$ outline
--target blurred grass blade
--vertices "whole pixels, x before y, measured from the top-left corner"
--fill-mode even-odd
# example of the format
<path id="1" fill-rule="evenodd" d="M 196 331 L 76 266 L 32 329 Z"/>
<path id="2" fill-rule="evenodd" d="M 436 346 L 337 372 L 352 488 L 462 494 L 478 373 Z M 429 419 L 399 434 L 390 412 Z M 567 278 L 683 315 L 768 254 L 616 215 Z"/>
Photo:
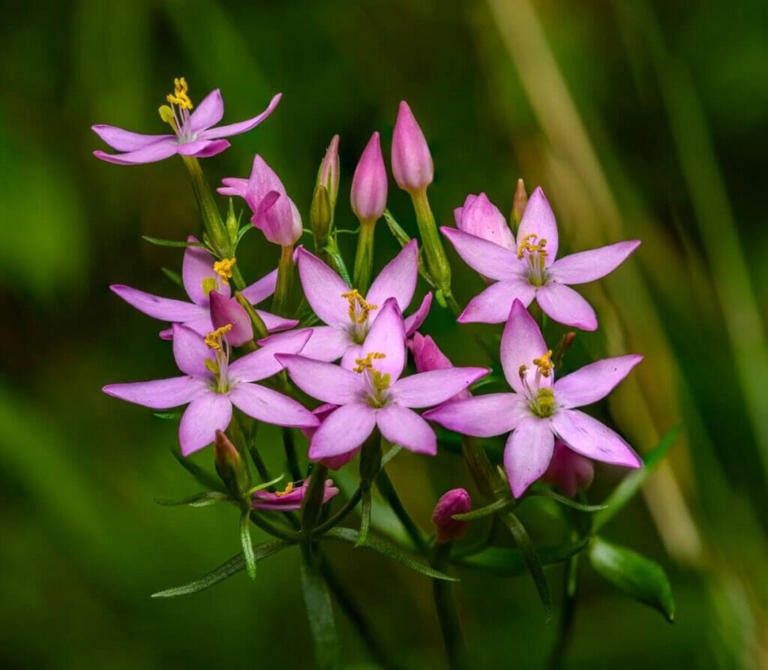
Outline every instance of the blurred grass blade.
<path id="1" fill-rule="evenodd" d="M 199 483 L 206 488 L 217 491 L 226 492 L 223 483 L 216 477 L 207 471 L 181 455 L 174 450 L 170 451 L 179 464 Z"/>
<path id="2" fill-rule="evenodd" d="M 240 522 L 240 535 L 241 545 L 243 549 L 243 556 L 247 573 L 251 580 L 255 580 L 256 574 L 256 558 L 254 552 L 250 534 L 250 517 L 249 510 L 245 509 L 241 515 Z"/>
<path id="3" fill-rule="evenodd" d="M 206 491 L 189 497 L 177 500 L 161 499 L 155 499 L 156 503 L 163 506 L 175 506 L 188 505 L 194 507 L 203 507 L 218 503 L 232 500 L 227 494 L 217 491 Z"/>
<path id="4" fill-rule="evenodd" d="M 207 589 L 225 580 L 241 571 L 245 568 L 245 561 L 242 554 L 238 554 L 199 579 L 182 586 L 172 588 L 152 594 L 151 598 L 169 598 L 193 594 Z M 274 555 L 291 544 L 282 540 L 276 540 L 271 542 L 261 544 L 253 547 L 253 553 L 256 561 L 261 560 Z"/>
<path id="5" fill-rule="evenodd" d="M 302 552 L 301 573 L 301 579 L 302 589 L 308 620 L 314 643 L 315 655 L 317 666 L 320 670 L 328 670 L 338 667 L 338 643 L 330 595 L 325 581 L 317 566 Z"/>
<path id="6" fill-rule="evenodd" d="M 415 560 L 405 553 L 397 546 L 380 538 L 370 535 L 362 548 L 372 550 L 400 563 L 405 566 L 423 575 L 436 579 L 451 581 L 459 581 L 459 580 Z M 350 528 L 335 527 L 325 533 L 324 537 L 341 541 L 356 545 L 358 538 L 358 532 Z"/>
<path id="7" fill-rule="evenodd" d="M 628 595 L 660 611 L 670 623 L 674 621 L 674 604 L 670 584 L 665 572 L 658 564 L 629 549 L 610 543 L 596 536 L 593 541 L 589 553 L 590 563 L 597 573 Z"/>
<path id="8" fill-rule="evenodd" d="M 605 502 L 605 509 L 597 513 L 593 519 L 593 528 L 596 533 L 616 515 L 639 490 L 661 461 L 671 446 L 678 438 L 682 429 L 682 425 L 677 425 L 668 431 L 655 447 L 646 455 L 643 467 L 628 474 L 614 490 Z"/>
<path id="9" fill-rule="evenodd" d="M 463 566 L 478 569 L 505 576 L 516 576 L 525 574 L 527 566 L 521 552 L 516 549 L 497 547 L 489 547 L 475 554 L 458 559 L 457 562 Z M 552 547 L 540 548 L 537 553 L 543 566 L 559 563 L 567 560 L 581 551 L 587 546 L 589 541 L 586 537 L 578 541 Z"/>
<path id="10" fill-rule="evenodd" d="M 193 242 L 169 240 L 151 237 L 146 235 L 142 235 L 142 239 L 151 244 L 162 247 L 183 248 L 190 247 L 205 248 L 205 246 L 199 242 Z"/>

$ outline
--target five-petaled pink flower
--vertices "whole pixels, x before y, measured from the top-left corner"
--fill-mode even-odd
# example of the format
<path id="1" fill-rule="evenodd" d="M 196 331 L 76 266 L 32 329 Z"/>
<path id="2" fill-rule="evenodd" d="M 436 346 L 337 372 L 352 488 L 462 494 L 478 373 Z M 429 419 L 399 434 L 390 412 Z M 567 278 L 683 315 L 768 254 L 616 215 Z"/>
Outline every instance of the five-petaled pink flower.
<path id="1" fill-rule="evenodd" d="M 424 417 L 455 431 L 479 437 L 489 437 L 512 432 L 507 441 L 504 454 L 504 464 L 514 497 L 520 497 L 531 484 L 545 473 L 552 459 L 556 436 L 574 451 L 595 460 L 628 467 L 640 467 L 642 462 L 634 451 L 619 435 L 603 424 L 576 408 L 596 402 L 606 396 L 643 358 L 639 355 L 629 355 L 601 360 L 586 366 L 555 381 L 551 356 L 537 324 L 520 301 L 515 300 L 502 336 L 500 355 L 505 377 L 515 392 L 483 395 L 464 400 L 451 401 L 425 413 Z"/>
<path id="2" fill-rule="evenodd" d="M 394 298 L 400 310 L 405 310 L 411 302 L 416 287 L 418 272 L 418 249 L 416 240 L 411 240 L 381 271 L 371 285 L 365 298 L 355 289 L 351 289 L 338 274 L 316 256 L 302 248 L 298 250 L 298 270 L 305 297 L 315 313 L 326 325 L 311 328 L 312 336 L 302 352 L 303 356 L 323 361 L 334 361 L 342 356 L 342 365 L 349 370 L 355 367 L 357 358 L 362 358 L 362 344 L 373 324 L 377 321 L 382 307 L 387 299 Z M 405 319 L 406 334 L 409 335 L 418 328 L 427 316 L 431 304 L 432 294 L 428 293 L 417 310 Z M 266 338 L 265 342 L 279 339 L 283 333 Z"/>
<path id="3" fill-rule="evenodd" d="M 280 101 L 281 94 L 276 94 L 262 113 L 246 121 L 215 127 L 221 121 L 224 111 L 223 101 L 219 88 L 209 93 L 193 111 L 193 106 L 187 94 L 187 84 L 183 77 L 175 80 L 175 91 L 167 97 L 170 105 L 161 107 L 161 117 L 172 126 L 175 134 L 148 135 L 133 132 L 109 125 L 100 124 L 92 126 L 92 130 L 105 142 L 122 154 L 109 154 L 99 150 L 93 152 L 96 157 L 108 162 L 124 165 L 149 163 L 159 161 L 178 153 L 183 156 L 203 158 L 213 156 L 227 149 L 231 144 L 222 138 L 243 133 L 253 129 L 269 116 Z"/>
<path id="4" fill-rule="evenodd" d="M 252 508 L 257 509 L 279 511 L 291 511 L 300 509 L 308 489 L 310 480 L 306 479 L 298 487 L 291 483 L 282 491 L 277 492 L 259 491 L 254 492 L 252 498 Z M 325 479 L 322 503 L 325 503 L 339 493 L 339 489 L 334 486 L 332 479 Z"/>
<path id="5" fill-rule="evenodd" d="M 605 276 L 621 264 L 640 244 L 639 240 L 627 241 L 573 254 L 555 261 L 558 248 L 558 233 L 554 214 L 542 190 L 539 186 L 530 197 L 518 230 L 516 245 L 512 234 L 502 233 L 497 240 L 490 239 L 490 229 L 499 230 L 498 223 L 490 222 L 484 226 L 474 220 L 472 233 L 467 231 L 466 219 L 474 209 L 471 202 L 463 208 L 458 216 L 459 228 L 440 227 L 442 231 L 465 262 L 482 275 L 496 281 L 470 301 L 457 321 L 464 322 L 502 323 L 506 320 L 513 302 L 518 299 L 527 307 L 535 298 L 543 311 L 555 321 L 584 330 L 596 330 L 597 318 L 591 305 L 568 285 L 590 282 Z M 479 195 L 474 206 L 482 206 L 489 217 L 498 218 Z"/>
<path id="6" fill-rule="evenodd" d="M 216 262 L 213 256 L 202 248 L 189 246 L 185 251 L 182 267 L 182 278 L 184 287 L 191 302 L 157 296 L 123 285 L 111 285 L 111 290 L 138 310 L 154 318 L 167 322 L 184 324 L 202 336 L 214 330 L 210 310 L 210 295 L 213 290 L 226 298 L 231 294 L 228 279 L 231 275 L 230 261 Z M 241 291 L 242 295 L 253 304 L 257 304 L 274 293 L 277 277 L 276 269 Z M 297 321 L 285 318 L 257 309 L 258 314 L 269 331 L 274 332 L 288 329 L 296 325 Z M 169 328 L 159 334 L 165 339 L 170 339 L 173 331 Z M 189 236 L 188 242 L 196 242 L 196 238 Z"/>
<path id="7" fill-rule="evenodd" d="M 285 338 L 277 345 L 269 345 L 229 363 L 230 348 L 225 338 L 226 327 L 211 332 L 204 338 L 186 326 L 173 324 L 173 350 L 175 361 L 184 376 L 151 381 L 108 385 L 103 388 L 103 392 L 118 398 L 155 409 L 166 409 L 189 404 L 180 421 L 179 436 L 182 454 L 186 456 L 214 442 L 216 430 L 224 431 L 231 421 L 233 404 L 247 415 L 266 423 L 299 428 L 316 426 L 319 422 L 313 414 L 296 401 L 276 391 L 254 383 L 272 376 L 281 370 L 283 366 L 274 358 L 277 352 L 299 352 L 306 342 L 308 335 L 300 333 Z"/>
<path id="8" fill-rule="evenodd" d="M 405 364 L 405 328 L 397 302 L 393 297 L 386 301 L 366 337 L 353 370 L 300 355 L 277 354 L 276 358 L 283 364 L 296 385 L 309 395 L 325 403 L 331 403 L 340 406 L 327 416 L 311 438 L 309 457 L 314 461 L 356 452 L 377 426 L 385 439 L 415 452 L 434 455 L 437 451 L 436 437 L 431 427 L 412 409 L 434 406 L 457 394 L 489 371 L 485 368 L 470 367 L 435 370 L 400 378 Z"/>

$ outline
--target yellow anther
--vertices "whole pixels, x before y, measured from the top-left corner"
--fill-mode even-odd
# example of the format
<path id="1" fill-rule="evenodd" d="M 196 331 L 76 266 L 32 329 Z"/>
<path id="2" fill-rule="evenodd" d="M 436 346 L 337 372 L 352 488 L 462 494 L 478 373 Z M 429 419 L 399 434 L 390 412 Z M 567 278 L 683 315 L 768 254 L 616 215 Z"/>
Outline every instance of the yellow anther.
<path id="1" fill-rule="evenodd" d="M 365 358 L 360 358 L 355 360 L 356 366 L 353 370 L 358 373 L 362 373 L 367 370 L 369 372 L 371 381 L 375 390 L 378 392 L 388 389 L 391 381 L 391 375 L 388 373 L 383 373 L 373 367 L 373 361 L 386 358 L 385 354 L 377 352 L 372 352 L 367 354 Z"/>
<path id="2" fill-rule="evenodd" d="M 541 417 L 548 417 L 554 415 L 555 408 L 554 393 L 551 388 L 540 388 L 537 393 L 535 404 L 535 412 Z"/>
<path id="3" fill-rule="evenodd" d="M 521 379 L 524 379 L 528 369 L 526 365 L 521 365 L 519 368 L 518 374 Z"/>
<path id="4" fill-rule="evenodd" d="M 216 290 L 217 286 L 217 280 L 213 277 L 207 277 L 202 279 L 201 284 L 202 290 L 207 297 L 211 291 Z"/>
<path id="5" fill-rule="evenodd" d="M 236 262 L 236 258 L 226 258 L 215 262 L 213 266 L 214 272 L 219 275 L 224 283 L 228 285 L 229 280 L 232 276 L 232 269 Z"/>
<path id="6" fill-rule="evenodd" d="M 188 85 L 185 78 L 174 78 L 174 94 L 168 94 L 166 98 L 169 103 L 178 105 L 182 109 L 193 110 L 193 105 L 188 96 Z"/>
<path id="7" fill-rule="evenodd" d="M 372 352 L 367 354 L 365 358 L 359 358 L 355 360 L 356 366 L 354 369 L 355 372 L 360 373 L 367 369 L 369 370 L 373 370 L 373 360 L 382 359 L 386 358 L 385 354 L 377 352 Z"/>
<path id="8" fill-rule="evenodd" d="M 160 116 L 163 121 L 171 126 L 174 131 L 177 131 L 178 129 L 172 108 L 167 105 L 161 105 L 158 110 Z"/>
<path id="9" fill-rule="evenodd" d="M 283 491 L 279 491 L 275 492 L 275 495 L 279 497 L 287 495 L 293 491 L 294 486 L 293 482 L 289 482 L 285 489 Z"/>
<path id="10" fill-rule="evenodd" d="M 532 253 L 539 253 L 541 256 L 546 257 L 547 253 L 545 249 L 547 243 L 547 239 L 541 238 L 536 244 L 537 235 L 533 233 L 524 236 L 520 242 L 518 248 L 518 258 L 523 260 L 525 251 Z"/>
<path id="11" fill-rule="evenodd" d="M 551 360 L 552 353 L 551 349 L 545 353 L 545 354 L 538 358 L 533 359 L 533 363 L 538 369 L 541 375 L 545 377 L 549 377 L 554 366 Z"/>
<path id="12" fill-rule="evenodd" d="M 204 339 L 206 345 L 211 349 L 217 351 L 221 350 L 222 337 L 233 328 L 232 324 L 226 324 L 226 325 L 208 333 Z"/>
<path id="13" fill-rule="evenodd" d="M 361 324 L 367 321 L 370 311 L 378 309 L 378 306 L 367 302 L 360 294 L 357 289 L 352 289 L 351 291 L 341 294 L 341 297 L 346 298 L 349 302 L 349 317 L 352 322 Z M 357 315 L 356 304 L 360 306 L 361 313 Z"/>

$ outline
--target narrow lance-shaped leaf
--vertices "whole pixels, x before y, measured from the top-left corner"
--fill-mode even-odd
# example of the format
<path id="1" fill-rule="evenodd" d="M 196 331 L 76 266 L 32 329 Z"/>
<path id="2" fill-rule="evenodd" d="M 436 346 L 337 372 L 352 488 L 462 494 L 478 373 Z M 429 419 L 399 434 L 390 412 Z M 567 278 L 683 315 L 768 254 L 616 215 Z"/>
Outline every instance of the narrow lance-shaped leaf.
<path id="1" fill-rule="evenodd" d="M 597 573 L 628 595 L 660 611 L 670 623 L 674 621 L 674 603 L 669 581 L 662 567 L 655 562 L 629 549 L 608 542 L 596 536 L 593 541 L 589 553 L 590 563 Z"/>
<path id="2" fill-rule="evenodd" d="M 241 514 L 240 523 L 240 537 L 247 574 L 253 580 L 255 580 L 256 574 L 256 560 L 250 535 L 250 515 L 247 509 Z"/>
<path id="3" fill-rule="evenodd" d="M 511 506 L 514 504 L 514 500 L 510 498 L 502 498 L 485 506 L 478 508 L 466 513 L 453 515 L 453 519 L 461 521 L 470 521 L 486 517 Z"/>
<path id="4" fill-rule="evenodd" d="M 535 497 L 547 497 L 575 510 L 587 513 L 596 513 L 607 509 L 609 505 L 605 504 L 592 505 L 580 503 L 552 491 L 542 489 L 529 493 L 524 499 Z"/>
<path id="5" fill-rule="evenodd" d="M 303 552 L 301 566 L 301 581 L 304 600 L 307 611 L 308 620 L 314 643 L 315 656 L 318 669 L 323 670 L 329 670 L 338 666 L 338 644 L 331 600 L 327 585 L 318 568 L 312 561 L 310 557 Z"/>
<path id="6" fill-rule="evenodd" d="M 142 235 L 142 239 L 149 243 L 158 246 L 180 248 L 192 247 L 207 248 L 203 243 L 197 242 L 180 241 L 168 240 Z"/>
<path id="7" fill-rule="evenodd" d="M 181 275 L 177 272 L 166 267 L 162 267 L 161 270 L 168 279 L 179 287 L 183 289 L 183 281 Z"/>
<path id="8" fill-rule="evenodd" d="M 498 547 L 489 547 L 477 553 L 457 559 L 458 563 L 464 566 L 506 576 L 512 576 L 523 575 L 528 570 L 521 551 L 517 549 Z M 545 547 L 537 550 L 540 561 L 543 566 L 560 563 L 577 554 L 587 547 L 589 541 L 586 537 L 577 541 L 551 547 Z"/>
<path id="9" fill-rule="evenodd" d="M 222 483 L 219 479 L 187 458 L 182 456 L 174 450 L 171 450 L 172 455 L 183 468 L 200 484 L 207 489 L 224 492 L 226 492 Z"/>
<path id="10" fill-rule="evenodd" d="M 219 491 L 206 491 L 179 500 L 155 499 L 156 503 L 163 506 L 177 506 L 186 505 L 194 507 L 203 507 L 222 502 L 227 502 L 232 500 L 231 496 Z"/>

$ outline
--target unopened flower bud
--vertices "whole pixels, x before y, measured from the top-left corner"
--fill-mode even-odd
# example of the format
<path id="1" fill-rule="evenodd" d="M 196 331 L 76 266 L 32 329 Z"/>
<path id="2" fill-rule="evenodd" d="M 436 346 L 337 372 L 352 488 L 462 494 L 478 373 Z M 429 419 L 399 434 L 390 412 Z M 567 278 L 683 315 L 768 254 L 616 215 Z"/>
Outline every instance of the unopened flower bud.
<path id="1" fill-rule="evenodd" d="M 325 188 L 331 210 L 335 209 L 338 191 L 340 172 L 338 151 L 339 143 L 339 135 L 334 135 L 327 149 L 318 171 L 316 182 L 316 188 L 321 187 Z"/>
<path id="2" fill-rule="evenodd" d="M 375 220 L 381 217 L 386 206 L 387 198 L 387 175 L 381 148 L 379 133 L 374 132 L 363 152 L 354 173 L 350 197 L 352 210 L 360 221 Z"/>
<path id="3" fill-rule="evenodd" d="M 555 444 L 554 452 L 548 468 L 542 477 L 544 481 L 558 488 L 569 497 L 575 496 L 578 491 L 588 488 L 594 477 L 594 468 L 592 462 L 587 458 L 571 450 L 558 439 Z"/>
<path id="4" fill-rule="evenodd" d="M 240 346 L 252 340 L 254 335 L 252 322 L 248 314 L 235 298 L 227 297 L 216 291 L 209 292 L 211 319 L 215 329 L 223 328 L 229 324 L 233 327 L 225 333 L 226 340 L 232 346 Z"/>
<path id="5" fill-rule="evenodd" d="M 259 155 L 256 154 L 247 187 L 245 198 L 253 213 L 251 223 L 263 232 L 268 241 L 286 247 L 294 245 L 303 233 L 301 217 L 297 208 L 291 199 L 287 196 L 284 186 L 276 174 Z"/>
<path id="6" fill-rule="evenodd" d="M 467 513 L 472 509 L 471 499 L 467 491 L 462 488 L 456 488 L 448 491 L 441 496 L 434 509 L 432 516 L 432 520 L 436 527 L 438 543 L 444 543 L 463 538 L 467 533 L 470 522 L 453 519 L 454 515 Z"/>
<path id="7" fill-rule="evenodd" d="M 324 247 L 329 235 L 332 218 L 331 208 L 327 189 L 323 185 L 319 185 L 315 188 L 310 208 L 310 224 L 317 247 Z"/>
<path id="8" fill-rule="evenodd" d="M 519 178 L 517 182 L 516 188 L 513 200 L 513 205 L 511 215 L 511 221 L 515 227 L 519 226 L 521 220 L 527 205 L 528 198 L 524 182 L 522 178 Z"/>
<path id="9" fill-rule="evenodd" d="M 433 180 L 433 163 L 430 151 L 422 131 L 406 102 L 401 101 L 393 134 L 391 157 L 392 172 L 395 180 L 400 188 L 407 191 L 419 191 L 425 189 Z"/>
<path id="10" fill-rule="evenodd" d="M 250 486 L 246 467 L 239 453 L 233 444 L 221 430 L 217 430 L 215 435 L 214 448 L 214 461 L 216 470 L 222 480 L 232 494 L 238 497 L 246 492 Z"/>
<path id="11" fill-rule="evenodd" d="M 498 208 L 490 202 L 485 192 L 478 195 L 468 195 L 463 206 L 455 209 L 454 214 L 457 227 L 465 232 L 512 250 L 517 250 L 514 237 L 504 217 Z"/>

